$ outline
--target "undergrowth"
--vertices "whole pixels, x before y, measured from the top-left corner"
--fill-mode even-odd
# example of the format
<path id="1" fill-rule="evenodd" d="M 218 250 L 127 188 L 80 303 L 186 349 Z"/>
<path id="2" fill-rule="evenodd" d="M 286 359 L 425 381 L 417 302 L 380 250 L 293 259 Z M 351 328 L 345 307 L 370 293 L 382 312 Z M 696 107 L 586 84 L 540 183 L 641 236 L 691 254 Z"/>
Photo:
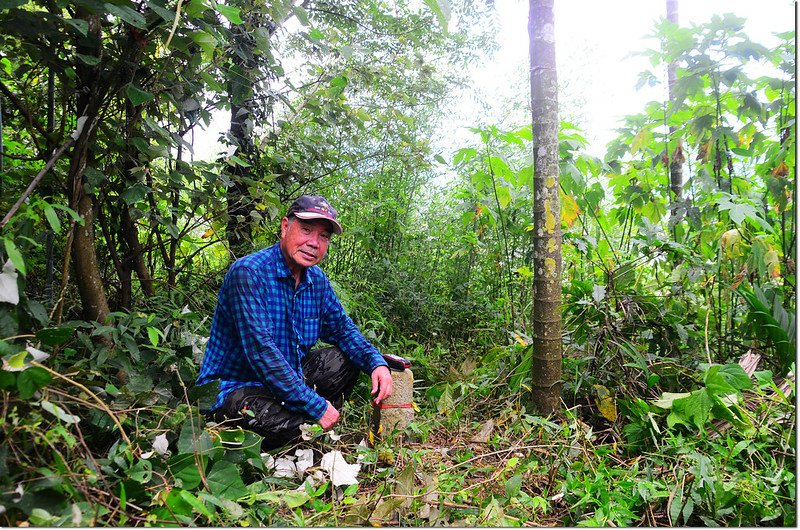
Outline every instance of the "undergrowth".
<path id="1" fill-rule="evenodd" d="M 159 525 L 262 526 L 402 525 L 407 526 L 597 526 L 666 525 L 793 526 L 796 522 L 794 403 L 774 383 L 771 371 L 756 371 L 751 379 L 737 363 L 701 365 L 668 379 L 665 360 L 647 364 L 648 370 L 670 380 L 667 393 L 645 371 L 628 368 L 620 385 L 611 385 L 601 372 L 583 369 L 585 361 L 575 354 L 565 361 L 566 370 L 583 373 L 583 381 L 565 388 L 567 406 L 560 417 L 541 418 L 527 409 L 530 352 L 525 335 L 512 333 L 510 346 L 494 346 L 479 357 L 467 346 L 425 345 L 409 339 L 393 343 L 394 350 L 408 352 L 417 369 L 414 420 L 405 432 L 385 435 L 368 448 L 369 407 L 366 380 L 358 385 L 334 433 L 311 429 L 309 439 L 270 453 L 261 452 L 259 435 L 206 422 L 198 411 L 209 403 L 216 389 L 192 387 L 206 324 L 197 313 L 177 307 L 165 312 L 116 315 L 115 327 L 101 328 L 78 322 L 38 332 L 36 348 L 11 340 L 3 341 L 2 412 L 0 419 L 0 519 L 4 526 L 155 526 Z M 322 457 L 338 450 L 348 464 L 358 464 L 357 483 L 336 485 L 322 469 Z"/>

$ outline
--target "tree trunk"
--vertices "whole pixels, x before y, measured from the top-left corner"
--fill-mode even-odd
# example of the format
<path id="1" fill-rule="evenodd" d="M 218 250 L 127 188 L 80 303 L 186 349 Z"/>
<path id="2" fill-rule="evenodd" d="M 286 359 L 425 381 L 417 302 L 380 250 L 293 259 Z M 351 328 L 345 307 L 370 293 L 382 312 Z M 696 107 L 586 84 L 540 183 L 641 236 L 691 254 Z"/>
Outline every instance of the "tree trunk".
<path id="1" fill-rule="evenodd" d="M 534 222 L 533 247 L 534 283 L 533 290 L 532 397 L 534 406 L 541 414 L 550 414 L 561 409 L 561 368 L 562 356 L 561 333 L 561 242 L 558 129 L 559 129 L 553 0 L 529 0 L 529 36 L 531 69 L 530 73 L 534 164 Z"/>
<path id="2" fill-rule="evenodd" d="M 246 27 L 243 25 L 230 28 L 234 36 L 234 48 L 240 48 L 250 59 L 245 59 L 235 51 L 231 52 L 233 65 L 229 82 L 229 98 L 231 102 L 231 111 L 229 135 L 232 142 L 237 148 L 236 155 L 252 164 L 254 151 L 252 136 L 253 105 L 252 91 L 255 80 L 253 74 L 257 71 L 253 55 L 254 42 Z M 228 216 L 226 232 L 230 250 L 237 259 L 251 250 L 252 227 L 250 216 L 254 204 L 243 178 L 254 168 L 253 164 L 249 168 L 236 165 L 231 168 L 232 182 L 226 193 Z"/>
<path id="3" fill-rule="evenodd" d="M 144 251 L 140 242 L 137 224 L 131 217 L 131 206 L 120 200 L 121 206 L 120 231 L 120 245 L 123 250 L 122 263 L 129 285 L 131 272 L 135 270 L 144 293 L 148 298 L 154 295 L 153 280 L 146 266 L 144 259 Z M 125 162 L 125 184 L 133 182 L 136 178 L 133 173 L 134 169 L 141 165 L 140 156 L 138 150 L 129 140 Z M 135 107 L 130 101 L 126 101 L 127 128 L 126 135 L 128 139 L 134 137 L 139 130 L 142 111 L 141 107 Z M 129 305 L 125 307 L 130 308 L 130 300 Z"/>
<path id="4" fill-rule="evenodd" d="M 669 129 L 669 141 L 676 140 L 676 145 L 673 151 L 669 157 L 670 186 L 672 191 L 671 210 L 671 216 L 676 214 L 677 206 L 682 197 L 682 170 L 684 159 L 681 139 L 675 137 L 676 128 L 670 124 Z M 668 66 L 668 94 L 671 112 L 676 104 L 675 97 L 675 88 L 677 81 L 677 65 L 675 61 L 671 61 Z M 678 25 L 678 0 L 666 0 L 667 15 L 667 19 L 674 24 Z"/>
<path id="5" fill-rule="evenodd" d="M 73 148 L 69 172 L 70 205 L 84 219 L 84 224 L 76 227 L 73 241 L 75 277 L 82 303 L 84 318 L 104 322 L 110 311 L 102 277 L 100 273 L 95 246 L 94 227 L 94 202 L 92 196 L 84 192 L 83 177 L 89 158 L 90 145 L 98 115 L 98 103 L 101 99 L 98 84 L 100 76 L 96 68 L 85 65 L 78 65 L 77 106 L 79 116 L 85 117 L 83 129 Z M 89 36 L 93 38 L 94 44 L 90 46 L 79 46 L 78 50 L 84 54 L 99 57 L 101 42 L 101 23 L 97 15 L 88 15 L 84 17 L 89 23 Z"/>

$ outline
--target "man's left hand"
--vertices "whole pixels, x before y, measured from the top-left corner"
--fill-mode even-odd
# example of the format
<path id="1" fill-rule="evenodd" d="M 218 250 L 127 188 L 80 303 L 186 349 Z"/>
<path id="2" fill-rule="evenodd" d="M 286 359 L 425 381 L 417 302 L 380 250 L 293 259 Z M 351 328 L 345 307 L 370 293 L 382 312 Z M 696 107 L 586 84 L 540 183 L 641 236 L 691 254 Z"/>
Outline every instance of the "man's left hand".
<path id="1" fill-rule="evenodd" d="M 377 394 L 373 401 L 377 404 L 380 404 L 383 400 L 391 395 L 392 391 L 392 378 L 388 367 L 384 366 L 380 366 L 371 372 L 372 387 L 371 394 Z"/>

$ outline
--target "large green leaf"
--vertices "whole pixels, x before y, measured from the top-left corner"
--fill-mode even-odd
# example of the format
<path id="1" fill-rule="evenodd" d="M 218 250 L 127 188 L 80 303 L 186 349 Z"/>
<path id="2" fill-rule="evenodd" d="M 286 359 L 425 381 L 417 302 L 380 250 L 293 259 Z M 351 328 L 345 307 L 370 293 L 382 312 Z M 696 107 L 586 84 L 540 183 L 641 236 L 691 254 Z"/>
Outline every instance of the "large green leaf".
<path id="1" fill-rule="evenodd" d="M 73 328 L 66 326 L 60 326 L 60 327 L 40 329 L 36 333 L 36 338 L 46 345 L 51 346 L 55 346 L 63 344 L 71 338 L 74 332 Z"/>
<path id="2" fill-rule="evenodd" d="M 751 379 L 739 364 L 730 364 L 728 365 L 712 365 L 708 370 L 705 377 L 705 382 L 709 391 L 718 396 L 723 396 L 738 392 L 752 387 Z"/>
<path id="3" fill-rule="evenodd" d="M 37 390 L 47 385 L 52 379 L 51 375 L 44 369 L 37 367 L 31 367 L 18 374 L 17 383 L 20 398 L 24 400 L 30 399 Z"/>
<path id="4" fill-rule="evenodd" d="M 208 433 L 203 429 L 203 425 L 199 425 L 196 419 L 190 418 L 183 425 L 178 439 L 177 446 L 179 453 L 194 454 L 194 453 L 207 454 L 214 449 L 214 445 Z"/>
<path id="5" fill-rule="evenodd" d="M 24 258 L 14 242 L 14 241 L 8 238 L 4 238 L 4 247 L 7 255 L 19 273 L 25 276 L 26 272 L 26 266 Z"/>
<path id="6" fill-rule="evenodd" d="M 239 25 L 243 23 L 240 14 L 240 10 L 238 7 L 230 6 L 225 5 L 220 3 L 216 3 L 215 9 L 227 19 L 231 24 Z"/>
<path id="7" fill-rule="evenodd" d="M 431 10 L 436 17 L 444 33 L 447 33 L 448 29 L 448 24 L 450 17 L 450 6 L 448 0 L 424 0 L 425 5 Z"/>
<path id="8" fill-rule="evenodd" d="M 750 311 L 747 318 L 754 324 L 753 329 L 759 339 L 773 346 L 778 353 L 781 369 L 781 375 L 785 375 L 791 369 L 791 365 L 795 360 L 795 334 L 794 315 L 783 309 L 780 297 L 774 294 L 770 301 L 759 287 L 755 286 L 752 292 L 741 286 L 736 291 L 747 301 Z"/>
<path id="9" fill-rule="evenodd" d="M 674 400 L 672 404 L 672 411 L 667 418 L 667 423 L 671 427 L 679 423 L 687 425 L 693 425 L 702 430 L 708 420 L 714 402 L 706 389 L 701 389 L 693 392 L 687 397 Z"/>
<path id="10" fill-rule="evenodd" d="M 235 464 L 224 460 L 215 463 L 206 480 L 211 493 L 217 496 L 231 500 L 234 500 L 245 496 L 248 492 L 241 478 L 241 473 L 239 469 Z"/>
<path id="11" fill-rule="evenodd" d="M 104 6 L 109 13 L 119 18 L 126 23 L 140 29 L 146 29 L 147 25 L 146 21 L 143 15 L 142 15 L 132 8 L 124 5 L 117 5 L 109 3 L 105 3 Z"/>
<path id="12" fill-rule="evenodd" d="M 201 471 L 204 472 L 209 461 L 208 457 L 191 454 L 181 453 L 170 458 L 168 462 L 168 467 L 174 478 L 180 480 L 183 488 L 189 490 L 196 488 L 201 482 Z"/>
<path id="13" fill-rule="evenodd" d="M 143 90 L 139 88 L 132 83 L 129 83 L 126 90 L 126 94 L 128 98 L 134 106 L 138 106 L 143 104 L 154 99 L 155 96 L 151 93 Z"/>

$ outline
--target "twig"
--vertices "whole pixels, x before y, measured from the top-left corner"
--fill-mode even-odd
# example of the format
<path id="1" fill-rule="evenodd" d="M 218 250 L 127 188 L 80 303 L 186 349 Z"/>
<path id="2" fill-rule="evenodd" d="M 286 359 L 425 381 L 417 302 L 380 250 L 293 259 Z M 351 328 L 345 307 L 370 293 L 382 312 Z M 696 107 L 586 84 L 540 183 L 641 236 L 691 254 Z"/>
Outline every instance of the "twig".
<path id="1" fill-rule="evenodd" d="M 167 40 L 164 46 L 167 51 L 172 39 L 177 29 L 179 22 L 183 0 L 178 0 L 176 8 L 176 13 L 174 22 Z"/>
<path id="2" fill-rule="evenodd" d="M 16 202 L 0 222 L 0 229 L 4 228 L 11 218 L 17 211 L 22 204 L 30 195 L 38 185 L 43 178 L 61 156 L 75 141 L 75 137 L 70 137 L 51 157 L 45 165 L 36 176 L 25 191 Z"/>
<path id="3" fill-rule="evenodd" d="M 526 449 L 540 449 L 548 446 L 538 445 L 529 445 L 527 446 L 516 446 L 505 449 L 487 453 L 477 455 L 469 459 L 454 465 L 442 471 L 441 473 L 446 473 L 456 468 L 469 463 L 475 460 L 486 457 L 491 456 L 498 454 L 508 453 L 514 451 L 520 451 Z"/>
<path id="4" fill-rule="evenodd" d="M 34 118 L 32 113 L 18 97 L 4 84 L 0 81 L 0 92 L 3 92 L 12 102 L 18 110 L 25 115 L 30 126 L 47 139 L 49 139 L 48 133 Z M 35 143 L 38 144 L 34 135 L 30 135 Z"/>
<path id="5" fill-rule="evenodd" d="M 108 414 L 119 430 L 122 437 L 131 449 L 133 450 L 133 445 L 124 430 L 119 420 L 103 400 L 85 386 L 47 367 L 36 361 L 32 361 L 30 365 L 38 367 L 43 369 L 52 375 L 65 381 L 79 388 L 85 392 L 97 402 L 102 410 Z"/>

